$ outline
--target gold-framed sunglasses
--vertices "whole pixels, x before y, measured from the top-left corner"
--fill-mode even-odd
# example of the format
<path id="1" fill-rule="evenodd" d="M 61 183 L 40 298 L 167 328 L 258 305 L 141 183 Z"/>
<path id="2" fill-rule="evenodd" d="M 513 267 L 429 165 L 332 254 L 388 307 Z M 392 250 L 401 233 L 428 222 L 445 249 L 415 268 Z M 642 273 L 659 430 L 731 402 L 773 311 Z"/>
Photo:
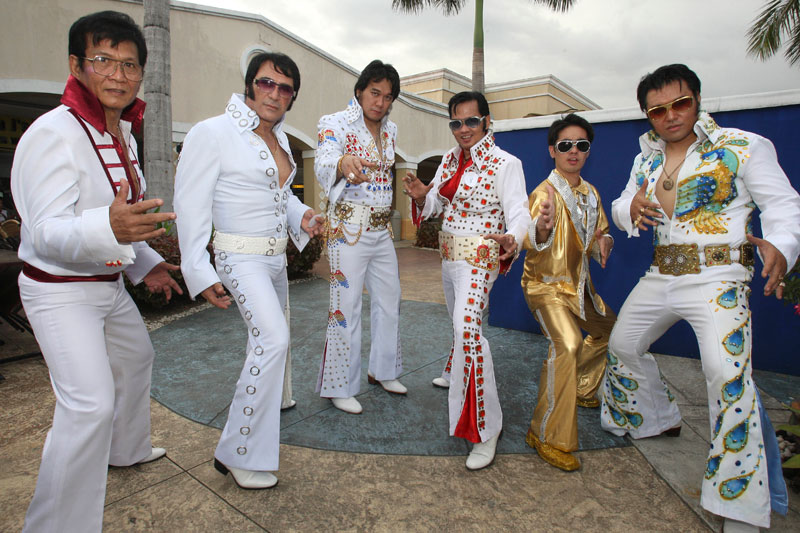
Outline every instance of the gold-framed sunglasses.
<path id="1" fill-rule="evenodd" d="M 694 97 L 690 95 L 682 96 L 668 103 L 649 108 L 646 112 L 647 116 L 652 120 L 660 120 L 664 118 L 670 109 L 678 113 L 687 111 L 691 106 L 694 100 Z"/>

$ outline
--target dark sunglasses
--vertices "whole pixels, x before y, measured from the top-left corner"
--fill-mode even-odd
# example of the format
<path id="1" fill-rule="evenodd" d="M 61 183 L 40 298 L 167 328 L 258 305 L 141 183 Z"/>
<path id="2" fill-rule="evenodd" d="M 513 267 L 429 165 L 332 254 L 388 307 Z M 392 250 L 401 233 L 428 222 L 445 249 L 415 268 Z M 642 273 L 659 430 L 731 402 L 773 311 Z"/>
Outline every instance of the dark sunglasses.
<path id="1" fill-rule="evenodd" d="M 483 121 L 486 116 L 479 117 L 475 116 L 461 120 L 459 119 L 454 119 L 449 121 L 449 126 L 451 130 L 455 131 L 461 128 L 465 124 L 468 128 L 474 129 L 478 127 Z"/>
<path id="2" fill-rule="evenodd" d="M 669 103 L 652 107 L 646 111 L 647 116 L 652 120 L 659 120 L 664 118 L 670 109 L 671 109 L 677 113 L 687 111 L 691 106 L 694 100 L 694 96 L 687 95 L 678 98 Z"/>
<path id="3" fill-rule="evenodd" d="M 564 140 L 557 142 L 555 147 L 558 152 L 562 153 L 566 153 L 570 151 L 573 146 L 577 147 L 578 151 L 585 153 L 589 151 L 591 145 L 590 141 L 583 139 L 581 140 Z"/>
<path id="4" fill-rule="evenodd" d="M 270 93 L 277 87 L 279 95 L 284 98 L 291 98 L 296 94 L 292 86 L 287 84 L 279 83 L 267 77 L 254 79 L 254 85 L 262 91 L 266 93 Z"/>

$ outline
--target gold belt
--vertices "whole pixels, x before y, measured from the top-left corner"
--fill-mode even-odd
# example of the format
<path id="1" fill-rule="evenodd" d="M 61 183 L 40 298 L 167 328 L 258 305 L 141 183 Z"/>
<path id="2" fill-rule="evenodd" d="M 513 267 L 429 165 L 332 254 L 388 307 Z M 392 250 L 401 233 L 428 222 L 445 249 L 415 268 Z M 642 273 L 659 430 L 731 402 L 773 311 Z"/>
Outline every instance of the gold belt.
<path id="1" fill-rule="evenodd" d="M 439 235 L 439 244 L 441 259 L 452 261 L 464 260 L 471 265 L 477 267 L 489 270 L 493 270 L 499 263 L 499 245 L 496 241 L 484 239 L 482 236 L 457 236 L 440 230 Z"/>
<path id="2" fill-rule="evenodd" d="M 700 266 L 712 266 L 729 265 L 733 263 L 739 263 L 748 267 L 754 265 L 754 248 L 752 244 L 746 243 L 733 248 L 727 245 L 709 245 L 699 250 L 697 244 L 675 244 L 656 246 L 654 252 L 653 265 L 658 267 L 661 274 L 679 275 L 700 273 Z"/>

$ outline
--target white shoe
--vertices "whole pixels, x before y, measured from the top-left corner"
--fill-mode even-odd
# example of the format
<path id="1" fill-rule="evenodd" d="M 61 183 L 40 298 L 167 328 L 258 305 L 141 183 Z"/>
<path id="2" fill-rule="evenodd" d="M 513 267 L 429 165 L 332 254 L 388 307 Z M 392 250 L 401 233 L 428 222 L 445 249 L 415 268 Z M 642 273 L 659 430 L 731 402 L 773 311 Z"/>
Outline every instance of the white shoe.
<path id="1" fill-rule="evenodd" d="M 291 399 L 287 404 L 283 405 L 281 405 L 281 409 L 282 411 L 290 409 L 296 406 L 297 402 L 293 399 Z"/>
<path id="2" fill-rule="evenodd" d="M 142 464 L 151 462 L 161 458 L 166 455 L 166 449 L 158 447 L 152 447 L 150 455 L 141 460 L 136 463 L 138 464 Z"/>
<path id="3" fill-rule="evenodd" d="M 751 524 L 726 517 L 723 524 L 723 533 L 757 533 L 761 530 L 756 526 Z"/>
<path id="4" fill-rule="evenodd" d="M 486 467 L 494 462 L 496 446 L 499 437 L 499 433 L 485 442 L 475 443 L 466 461 L 466 468 L 469 470 L 478 470 Z"/>
<path id="5" fill-rule="evenodd" d="M 449 380 L 446 379 L 442 377 L 437 377 L 432 380 L 432 384 L 437 387 L 442 388 L 449 388 L 450 384 Z"/>
<path id="6" fill-rule="evenodd" d="M 240 488 L 247 489 L 265 489 L 273 487 L 278 483 L 278 479 L 274 474 L 264 471 L 250 471 L 232 467 L 228 467 L 215 458 L 214 463 L 215 469 L 225 476 L 230 472 L 234 481 Z"/>
<path id="7" fill-rule="evenodd" d="M 362 410 L 362 406 L 361 405 L 356 398 L 352 397 L 346 398 L 330 398 L 334 406 L 338 409 L 351 414 L 361 414 Z"/>
<path id="8" fill-rule="evenodd" d="M 380 384 L 384 390 L 391 393 L 403 395 L 407 394 L 407 388 L 403 385 L 397 379 L 380 381 L 376 380 L 372 375 L 368 373 L 368 382 L 371 384 Z"/>

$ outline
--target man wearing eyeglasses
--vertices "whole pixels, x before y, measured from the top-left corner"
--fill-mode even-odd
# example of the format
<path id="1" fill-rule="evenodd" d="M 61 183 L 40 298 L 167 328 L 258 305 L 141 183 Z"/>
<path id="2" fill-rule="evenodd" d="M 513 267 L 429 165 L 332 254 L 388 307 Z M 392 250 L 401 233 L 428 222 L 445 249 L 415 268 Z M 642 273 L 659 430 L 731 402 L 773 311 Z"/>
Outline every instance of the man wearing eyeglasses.
<path id="1" fill-rule="evenodd" d="M 163 448 L 152 448 L 150 434 L 150 384 L 154 352 L 142 319 L 119 274 L 123 271 L 135 285 L 143 281 L 151 292 L 183 292 L 168 272 L 179 267 L 168 264 L 143 241 L 164 234 L 155 224 L 176 218 L 173 213 L 145 213 L 164 203 L 159 199 L 143 200 L 145 187 L 132 130 L 140 127 L 145 104 L 136 98 L 148 53 L 142 31 L 128 15 L 107 10 L 82 17 L 69 28 L 69 75 L 59 107 L 39 117 L 22 136 L 15 153 L 11 176 L 12 193 L 22 220 L 19 256 L 25 263 L 19 279 L 20 297 L 50 372 L 56 400 L 52 426 L 45 441 L 36 489 L 25 519 L 24 531 L 101 531 L 108 465 L 125 466 L 156 460 L 166 454 Z"/>
<path id="2" fill-rule="evenodd" d="M 540 374 L 538 400 L 525 441 L 547 462 L 565 471 L 578 470 L 581 461 L 571 453 L 578 449 L 577 407 L 596 408 L 601 404 L 595 396 L 603 377 L 608 343 L 616 315 L 595 291 L 590 274 L 589 261 L 593 256 L 604 268 L 614 242 L 608 233 L 609 224 L 597 190 L 580 175 L 588 157 L 595 132 L 589 122 L 575 114 L 569 114 L 553 122 L 548 132 L 549 152 L 556 169 L 529 195 L 532 223 L 523 245 L 527 250 L 522 285 L 526 300 L 550 345 Z M 584 339 L 582 330 L 590 333 Z"/>
<path id="3" fill-rule="evenodd" d="M 703 480 L 701 503 L 706 510 L 725 518 L 724 531 L 755 531 L 770 524 L 770 508 L 786 513 L 786 489 L 780 471 L 775 436 L 751 377 L 751 328 L 748 303 L 756 247 L 763 262 L 762 277 L 768 278 L 764 293 L 782 298 L 783 277 L 800 253 L 800 198 L 781 169 L 772 142 L 754 133 L 719 126 L 701 108 L 699 78 L 683 64 L 661 67 L 641 80 L 636 93 L 641 108 L 647 114 L 652 130 L 640 138 L 641 152 L 635 159 L 627 187 L 612 205 L 613 221 L 632 238 L 652 228 L 655 249 L 653 264 L 626 299 L 610 338 L 608 370 L 602 387 L 602 428 L 616 434 L 641 438 L 660 435 L 679 436 L 682 421 L 675 399 L 661 378 L 654 357 L 646 349 L 670 327 L 681 319 L 688 321 L 697 337 L 707 388 L 711 424 L 711 444 Z M 763 238 L 752 236 L 749 221 L 755 207 L 759 207 Z"/>
<path id="4" fill-rule="evenodd" d="M 406 395 L 408 389 L 397 379 L 402 372 L 402 360 L 399 336 L 400 287 L 397 258 L 392 239 L 390 220 L 393 195 L 393 171 L 397 127 L 388 117 L 393 102 L 400 93 L 399 75 L 392 65 L 374 59 L 361 73 L 354 86 L 354 95 L 345 110 L 321 118 L 318 125 L 319 141 L 315 156 L 315 174 L 328 198 L 327 221 L 327 245 L 330 268 L 330 299 L 326 338 L 316 390 L 321 397 L 330 399 L 335 407 L 347 413 L 360 414 L 363 408 L 355 397 L 360 391 L 361 367 L 361 318 L 362 292 L 365 284 L 371 299 L 371 341 L 368 372 L 368 383 L 379 384 L 390 394 Z"/>
<path id="5" fill-rule="evenodd" d="M 443 215 L 442 229 L 439 234 L 443 287 L 454 333 L 451 351 L 441 377 L 434 380 L 434 385 L 448 387 L 449 434 L 474 443 L 465 465 L 470 471 L 485 468 L 493 462 L 503 420 L 494 374 L 490 346 L 482 332 L 482 321 L 489 293 L 499 273 L 506 273 L 519 251 L 519 243 L 526 237 L 530 220 L 521 161 L 495 145 L 488 102 L 480 92 L 462 92 L 453 96 L 448 103 L 450 118 L 449 126 L 458 146 L 445 155 L 431 183 L 427 187 L 410 172 L 404 179 L 404 191 L 413 199 L 412 214 L 416 225 L 426 218 Z"/>
<path id="6" fill-rule="evenodd" d="M 285 250 L 290 237 L 300 251 L 320 230 L 314 211 L 294 196 L 290 188 L 297 170 L 283 126 L 286 112 L 291 109 L 300 87 L 300 71 L 292 59 L 282 53 L 260 53 L 253 57 L 246 71 L 244 93 L 231 95 L 223 114 L 198 123 L 186 135 L 175 179 L 175 198 L 181 254 L 181 268 L 191 296 L 201 295 L 214 306 L 225 309 L 235 300 L 248 330 L 246 358 L 215 454 L 215 468 L 224 475 L 230 472 L 235 483 L 243 489 L 262 489 L 273 487 L 279 479 L 271 472 L 278 470 L 280 413 L 289 342 L 289 328 L 286 318 L 288 291 Z M 210 263 L 207 247 L 213 229 L 214 265 Z"/>

